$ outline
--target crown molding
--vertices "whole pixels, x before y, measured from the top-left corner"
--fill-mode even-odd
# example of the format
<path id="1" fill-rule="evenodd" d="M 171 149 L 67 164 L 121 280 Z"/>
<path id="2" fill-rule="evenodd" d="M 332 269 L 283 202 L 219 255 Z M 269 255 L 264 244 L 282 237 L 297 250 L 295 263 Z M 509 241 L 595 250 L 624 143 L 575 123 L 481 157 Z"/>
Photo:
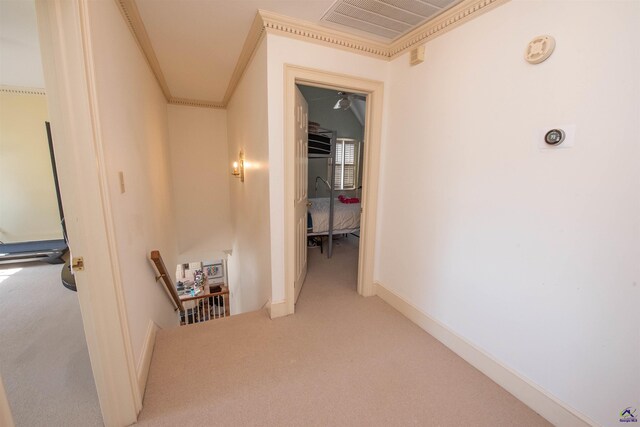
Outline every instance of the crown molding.
<path id="1" fill-rule="evenodd" d="M 0 85 L 0 93 L 5 93 L 21 95 L 37 95 L 42 96 L 46 95 L 45 89 L 43 88 L 22 87 L 16 86 Z"/>
<path id="2" fill-rule="evenodd" d="M 115 0 L 124 18 L 136 41 L 147 61 L 167 101 L 169 101 L 172 97 L 167 83 L 147 32 L 134 0 Z"/>
<path id="3" fill-rule="evenodd" d="M 258 11 L 250 29 L 249 33 L 245 41 L 235 68 L 228 85 L 222 103 L 225 107 L 228 104 L 248 65 L 251 61 L 261 42 L 265 35 L 265 28 L 264 19 L 261 14 L 261 11 Z"/>
<path id="4" fill-rule="evenodd" d="M 181 98 L 171 97 L 167 102 L 172 105 L 176 105 L 197 107 L 201 107 L 218 109 L 222 109 L 226 108 L 226 103 L 212 101 L 202 100 L 198 100 L 186 98 Z"/>
<path id="5" fill-rule="evenodd" d="M 440 35 L 496 7 L 509 1 L 510 0 L 464 0 L 452 8 L 446 11 L 394 41 L 390 44 L 388 54 L 389 59 L 393 59 L 417 45 L 423 44 Z"/>
<path id="6" fill-rule="evenodd" d="M 312 42 L 328 45 L 332 47 L 351 51 L 355 53 L 371 56 L 381 59 L 388 59 L 389 46 L 386 44 L 370 40 L 344 32 L 305 21 L 261 10 L 257 12 L 262 19 L 264 27 L 267 33 L 277 34 Z"/>
<path id="7" fill-rule="evenodd" d="M 226 104 L 222 102 L 186 99 L 173 97 L 163 73 L 138 9 L 135 0 L 114 0 L 127 24 L 153 73 L 161 89 L 165 98 L 169 104 L 195 106 L 213 108 L 225 108 Z"/>
<path id="8" fill-rule="evenodd" d="M 260 44 L 266 34 L 275 34 L 324 45 L 389 61 L 401 55 L 411 48 L 423 44 L 444 33 L 510 0 L 465 0 L 403 36 L 389 43 L 378 42 L 327 27 L 263 10 L 258 11 L 250 29 L 222 100 L 218 101 L 197 100 L 173 97 L 161 69 L 145 27 L 134 0 L 115 0 L 127 24 L 146 59 L 166 99 L 169 104 L 222 109 L 226 107 Z"/>

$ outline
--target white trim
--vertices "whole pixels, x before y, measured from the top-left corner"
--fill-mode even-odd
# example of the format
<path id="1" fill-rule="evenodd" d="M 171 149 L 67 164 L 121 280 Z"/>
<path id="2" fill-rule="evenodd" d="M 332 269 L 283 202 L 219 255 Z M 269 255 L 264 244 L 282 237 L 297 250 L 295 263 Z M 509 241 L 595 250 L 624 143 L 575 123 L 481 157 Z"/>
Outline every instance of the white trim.
<path id="1" fill-rule="evenodd" d="M 129 425 L 135 422 L 142 404 L 126 314 L 113 221 L 107 189 L 107 183 L 96 98 L 88 13 L 88 0 L 69 1 L 63 0 L 36 0 L 36 9 L 44 72 L 54 143 L 58 157 L 61 194 L 65 204 L 66 223 L 73 254 L 85 258 L 85 269 L 76 274 L 78 295 L 93 373 L 105 426 Z"/>
<path id="2" fill-rule="evenodd" d="M 159 329 L 156 323 L 151 320 L 150 319 L 142 350 L 137 365 L 137 374 L 138 384 L 140 392 L 140 396 L 143 397 L 145 391 L 151 362 L 154 349 L 155 341 L 158 329 Z"/>
<path id="3" fill-rule="evenodd" d="M 390 45 L 386 43 L 373 41 L 367 38 L 361 37 L 348 33 L 330 28 L 326 26 L 321 26 L 310 22 L 263 10 L 259 10 L 258 13 L 262 21 L 262 24 L 266 32 L 315 43 L 327 45 L 336 48 L 350 51 L 356 53 L 374 57 L 380 59 L 388 59 Z"/>
<path id="4" fill-rule="evenodd" d="M 115 0 L 125 20 L 148 62 L 169 104 L 225 109 L 265 32 L 272 33 L 309 42 L 322 44 L 336 48 L 389 61 L 417 45 L 422 44 L 510 0 L 463 0 L 455 6 L 447 10 L 393 41 L 386 43 L 359 36 L 325 26 L 263 10 L 258 11 L 243 46 L 223 98 L 219 101 L 186 99 L 173 97 L 163 74 L 145 27 L 134 0 Z"/>
<path id="5" fill-rule="evenodd" d="M 402 297 L 380 284 L 375 283 L 376 294 L 383 300 L 393 307 L 418 326 L 437 339 L 454 352 L 550 422 L 555 425 L 566 427 L 582 427 L 591 425 L 596 427 L 596 423 L 558 399 L 529 379 L 511 369 L 449 328 L 420 310 Z"/>
<path id="6" fill-rule="evenodd" d="M 106 167 L 105 149 L 103 144 L 97 91 L 94 79 L 96 74 L 93 61 L 93 48 L 90 37 L 90 21 L 88 9 L 88 0 L 81 0 L 80 4 L 81 20 L 80 20 L 83 39 L 84 55 L 88 93 L 88 97 L 93 133 L 93 141 L 95 148 L 95 160 L 98 174 L 100 195 L 103 208 L 103 218 L 110 257 L 110 265 L 113 277 L 113 288 L 115 295 L 119 323 L 127 365 L 127 370 L 134 404 L 138 413 L 142 408 L 142 399 L 138 388 L 134 386 L 138 382 L 134 362 L 134 354 L 130 334 L 119 260 L 114 221 L 111 205 L 111 200 L 108 193 L 108 177 Z"/>
<path id="7" fill-rule="evenodd" d="M 143 22 L 136 4 L 134 0 L 115 0 L 116 3 L 123 17 L 140 48 L 142 53 L 155 76 L 155 78 L 168 102 L 172 97 L 167 83 L 164 77 L 162 70 Z"/>
<path id="8" fill-rule="evenodd" d="M 1 377 L 0 378 L 0 426 L 7 427 L 14 427 L 14 424 L 10 407 L 8 401 L 5 389 Z"/>
<path id="9" fill-rule="evenodd" d="M 336 90 L 366 94 L 367 98 L 364 138 L 363 168 L 362 181 L 362 208 L 357 290 L 360 295 L 367 296 L 374 295 L 373 270 L 374 266 L 377 212 L 378 183 L 382 129 L 383 92 L 384 86 L 383 82 L 285 64 L 284 69 L 285 84 L 284 123 L 285 140 L 284 145 L 284 181 L 285 185 L 284 210 L 285 217 L 284 224 L 285 298 L 287 306 L 286 314 L 293 314 L 295 310 L 294 284 L 295 268 L 294 203 L 294 175 L 295 118 L 294 109 L 296 84 L 328 88 Z"/>
<path id="10" fill-rule="evenodd" d="M 510 0 L 464 0 L 453 7 L 445 11 L 406 34 L 400 37 L 389 45 L 388 56 L 390 60 L 396 58 L 415 46 L 425 43 L 470 20 L 475 18 L 492 9 L 509 1 Z"/>
<path id="11" fill-rule="evenodd" d="M 0 85 L 0 93 L 6 93 L 20 95 L 38 95 L 42 96 L 46 95 L 45 89 L 43 88 L 22 87 L 16 86 Z"/>
<path id="12" fill-rule="evenodd" d="M 167 102 L 172 105 L 177 105 L 186 106 L 207 108 L 218 109 L 225 109 L 227 104 L 220 102 L 201 100 L 190 99 L 171 97 Z"/>
<path id="13" fill-rule="evenodd" d="M 260 13 L 258 11 L 244 43 L 233 72 L 226 89 L 223 100 L 219 104 L 221 108 L 226 108 L 241 80 L 248 66 L 252 61 L 262 41 L 265 37 L 265 27 Z"/>
<path id="14" fill-rule="evenodd" d="M 279 301 L 281 302 L 267 304 L 267 310 L 269 314 L 271 319 L 275 319 L 275 318 L 287 316 L 289 314 L 288 309 L 287 301 Z"/>

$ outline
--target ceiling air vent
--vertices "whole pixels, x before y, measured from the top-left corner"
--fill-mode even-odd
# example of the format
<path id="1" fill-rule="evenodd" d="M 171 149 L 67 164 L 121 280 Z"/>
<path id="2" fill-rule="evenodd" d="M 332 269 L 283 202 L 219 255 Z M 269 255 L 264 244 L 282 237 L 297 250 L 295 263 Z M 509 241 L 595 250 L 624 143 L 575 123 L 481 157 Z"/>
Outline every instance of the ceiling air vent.
<path id="1" fill-rule="evenodd" d="M 346 31 L 368 34 L 387 41 L 396 39 L 422 24 L 433 18 L 460 1 L 461 0 L 337 0 L 321 19 L 323 24 Z"/>

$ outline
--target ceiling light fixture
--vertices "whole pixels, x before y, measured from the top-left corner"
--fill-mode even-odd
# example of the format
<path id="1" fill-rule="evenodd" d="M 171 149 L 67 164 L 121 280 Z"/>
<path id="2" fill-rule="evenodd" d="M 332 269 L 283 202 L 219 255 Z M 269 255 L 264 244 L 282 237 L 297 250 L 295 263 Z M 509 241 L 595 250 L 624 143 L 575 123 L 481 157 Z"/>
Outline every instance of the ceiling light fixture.
<path id="1" fill-rule="evenodd" d="M 344 92 L 338 92 L 338 93 L 341 97 L 336 103 L 333 108 L 335 110 L 340 110 L 338 109 L 347 110 L 351 105 L 351 95 L 348 94 Z"/>

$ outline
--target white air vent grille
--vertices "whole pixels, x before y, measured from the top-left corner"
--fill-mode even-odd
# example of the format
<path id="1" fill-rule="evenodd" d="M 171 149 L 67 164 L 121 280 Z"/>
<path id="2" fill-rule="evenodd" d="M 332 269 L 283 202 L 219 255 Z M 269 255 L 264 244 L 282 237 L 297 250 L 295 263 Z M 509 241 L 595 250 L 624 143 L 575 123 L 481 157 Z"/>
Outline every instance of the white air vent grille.
<path id="1" fill-rule="evenodd" d="M 389 4 L 398 8 L 421 16 L 427 18 L 433 15 L 438 12 L 441 8 L 436 7 L 429 4 L 414 0 L 381 0 L 385 3 Z"/>
<path id="2" fill-rule="evenodd" d="M 400 34 L 399 32 L 370 23 L 366 21 L 357 19 L 337 13 L 335 13 L 328 17 L 327 21 L 342 25 L 347 27 L 356 29 L 382 37 L 389 39 L 393 39 Z"/>
<path id="3" fill-rule="evenodd" d="M 330 26 L 339 28 L 345 31 L 370 33 L 386 40 L 393 40 L 407 33 L 416 27 L 433 18 L 452 6 L 460 0 L 337 0 L 320 21 Z"/>
<path id="4" fill-rule="evenodd" d="M 358 19 L 401 33 L 411 28 L 411 25 L 403 22 L 388 18 L 384 16 L 343 3 L 334 10 L 339 13 L 353 18 Z"/>
<path id="5" fill-rule="evenodd" d="M 424 62 L 425 52 L 425 47 L 426 46 L 422 45 L 412 49 L 410 52 L 410 65 L 416 65 L 420 64 Z"/>
<path id="6" fill-rule="evenodd" d="M 395 8 L 389 5 L 376 0 L 338 0 L 325 16 L 327 16 L 341 4 L 344 3 L 350 4 L 360 9 L 368 11 L 377 14 L 412 25 L 417 25 L 425 19 L 422 17 L 400 9 Z"/>

